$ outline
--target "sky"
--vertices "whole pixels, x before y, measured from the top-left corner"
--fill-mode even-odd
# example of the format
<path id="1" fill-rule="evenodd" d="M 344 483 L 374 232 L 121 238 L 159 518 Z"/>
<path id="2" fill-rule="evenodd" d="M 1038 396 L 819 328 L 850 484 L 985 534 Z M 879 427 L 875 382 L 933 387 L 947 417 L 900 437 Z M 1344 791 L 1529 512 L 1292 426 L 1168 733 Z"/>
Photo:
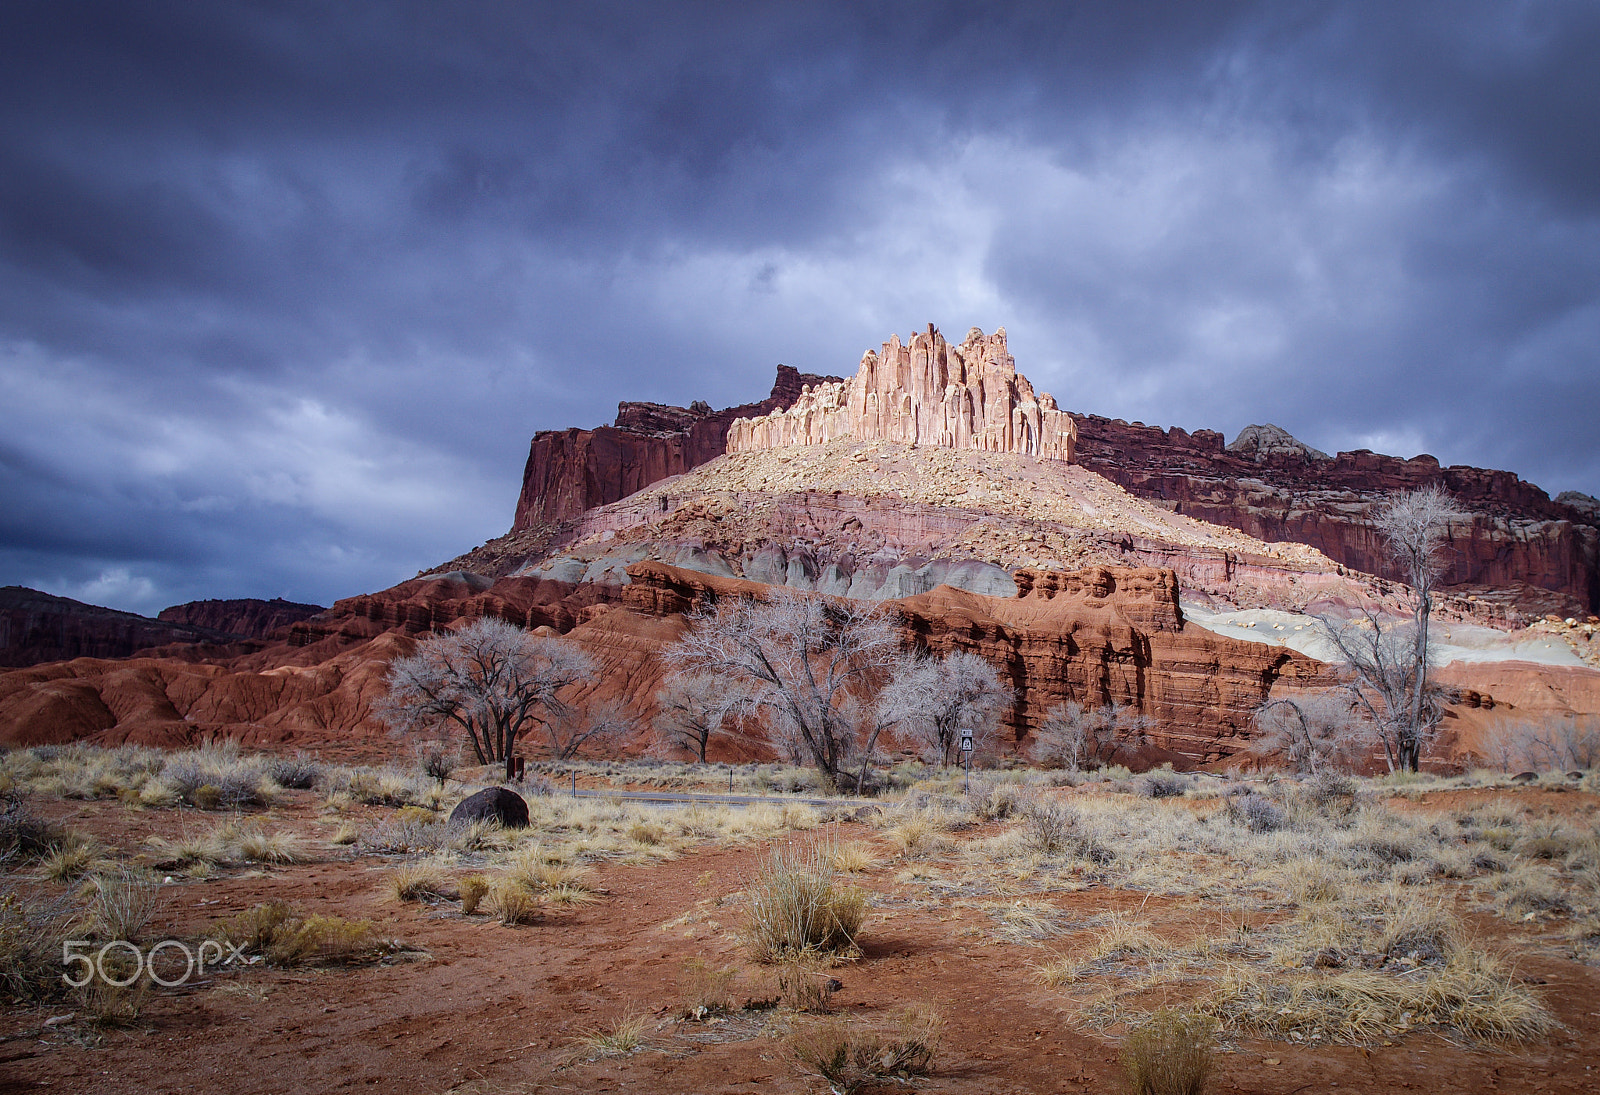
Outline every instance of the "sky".
<path id="1" fill-rule="evenodd" d="M 866 349 L 934 322 L 950 336 L 1005 326 L 1020 371 L 1070 410 L 1226 433 L 1270 421 L 1327 453 L 1358 448 L 1512 470 L 1549 491 L 1600 491 L 1600 4 L 1576 2 L 953 3 L 161 3 L 8 0 L 0 9 L 0 580 L 136 612 L 206 597 L 280 597 L 318 603 L 390 586 L 508 530 L 532 433 L 609 422 L 620 399 L 727 406 L 765 397 L 777 364 L 848 376 Z"/>

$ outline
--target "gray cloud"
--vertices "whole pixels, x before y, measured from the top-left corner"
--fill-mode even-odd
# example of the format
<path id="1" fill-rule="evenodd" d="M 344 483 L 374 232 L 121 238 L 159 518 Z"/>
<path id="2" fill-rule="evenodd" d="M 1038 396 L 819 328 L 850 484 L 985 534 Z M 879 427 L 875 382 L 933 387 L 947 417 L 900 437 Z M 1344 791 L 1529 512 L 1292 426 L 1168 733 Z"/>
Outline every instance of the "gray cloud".
<path id="1" fill-rule="evenodd" d="M 1600 489 L 1595 352 L 1600 336 L 1600 15 L 1590 3 L 1276 3 L 691 5 L 9 5 L 0 24 L 0 579 L 146 611 L 193 596 L 260 595 L 319 601 L 385 586 L 505 529 L 532 431 L 609 420 L 618 398 L 737 403 L 763 394 L 775 362 L 841 373 L 892 330 L 1007 326 L 1021 367 L 1072 408 L 1197 429 L 1272 420 L 1326 450 L 1364 446 L 1514 470 L 1548 489 Z"/>

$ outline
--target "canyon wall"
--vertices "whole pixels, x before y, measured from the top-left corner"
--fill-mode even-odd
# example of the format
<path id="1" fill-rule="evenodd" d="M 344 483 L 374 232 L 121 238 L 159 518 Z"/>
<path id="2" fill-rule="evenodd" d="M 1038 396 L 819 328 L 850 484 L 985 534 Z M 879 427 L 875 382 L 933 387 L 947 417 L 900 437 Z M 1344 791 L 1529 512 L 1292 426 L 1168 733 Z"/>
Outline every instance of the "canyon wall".
<path id="1" fill-rule="evenodd" d="M 932 324 L 904 346 L 895 334 L 877 351 L 867 350 L 853 379 L 811 386 L 788 408 L 733 422 L 727 433 L 728 453 L 800 445 L 819 445 L 843 437 L 959 449 L 1014 453 L 1067 461 L 1072 460 L 1076 426 L 1048 394 L 1036 394 L 1026 378 L 1018 374 L 1002 327 L 990 336 L 973 327 L 959 346 L 951 346 Z"/>
<path id="2" fill-rule="evenodd" d="M 1430 456 L 1402 459 L 1361 450 L 1330 457 L 1303 446 L 1275 427 L 1254 427 L 1229 447 L 1217 431 L 1165 429 L 1074 413 L 1077 426 L 1076 461 L 1140 497 L 1161 501 L 1182 514 L 1238 529 L 1266 541 L 1308 543 L 1349 568 L 1398 579 L 1382 541 L 1368 524 L 1368 512 L 1384 493 L 1437 483 L 1449 490 L 1472 516 L 1452 528 L 1446 584 L 1484 599 L 1520 605 L 1525 615 L 1595 613 L 1600 605 L 1600 520 L 1579 506 L 1551 500 L 1544 491 L 1508 472 L 1440 464 Z"/>
<path id="3" fill-rule="evenodd" d="M 822 386 L 839 378 L 800 373 L 792 367 L 779 364 L 773 389 L 765 401 L 715 411 L 702 402 L 683 408 L 650 403 L 621 402 L 613 425 L 595 428 L 540 431 L 532 440 L 512 527 L 513 532 L 574 518 L 591 508 L 613 502 L 666 477 L 685 472 L 724 453 L 728 428 L 738 418 L 764 414 L 792 405 L 807 386 Z"/>

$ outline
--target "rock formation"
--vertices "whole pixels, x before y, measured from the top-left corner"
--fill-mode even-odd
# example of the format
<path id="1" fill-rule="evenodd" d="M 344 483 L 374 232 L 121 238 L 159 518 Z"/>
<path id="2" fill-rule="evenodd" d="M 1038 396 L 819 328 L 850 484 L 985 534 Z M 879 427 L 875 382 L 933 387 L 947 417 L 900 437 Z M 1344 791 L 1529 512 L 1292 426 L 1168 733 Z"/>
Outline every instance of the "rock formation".
<path id="1" fill-rule="evenodd" d="M 614 424 L 590 430 L 574 428 L 538 432 L 533 438 L 512 526 L 513 533 L 575 518 L 592 507 L 614 502 L 665 477 L 683 473 L 722 454 L 729 425 L 740 417 L 764 414 L 791 405 L 807 386 L 821 386 L 839 378 L 800 373 L 792 367 L 780 364 L 770 396 L 761 402 L 715 411 L 701 401 L 686 409 L 650 403 L 620 402 Z"/>
<path id="2" fill-rule="evenodd" d="M 932 324 L 904 346 L 894 334 L 879 352 L 867 350 L 853 379 L 808 387 L 789 408 L 733 422 L 727 434 L 728 453 L 789 446 L 822 444 L 844 437 L 950 448 L 1009 453 L 1071 461 L 1076 433 L 1071 417 L 1060 411 L 1050 394 L 1037 395 L 1026 378 L 1018 374 L 1002 327 L 989 337 L 972 327 L 961 345 L 951 346 Z"/>
<path id="3" fill-rule="evenodd" d="M 1306 445 L 1281 428 L 1271 424 L 1246 426 L 1234 440 L 1226 446 L 1227 451 L 1252 458 L 1259 464 L 1273 457 L 1297 458 L 1304 462 L 1313 461 L 1326 461 L 1331 459 L 1327 454 Z"/>
<path id="4" fill-rule="evenodd" d="M 1258 426 L 1251 442 L 1224 447 L 1222 435 L 1214 431 L 1167 430 L 1090 415 L 1075 415 L 1078 431 L 1076 461 L 1142 498 L 1157 500 L 1178 512 L 1243 531 L 1264 541 L 1309 544 L 1347 567 L 1397 579 L 1383 543 L 1370 526 L 1368 514 L 1384 493 L 1438 482 L 1472 513 L 1470 520 L 1453 528 L 1446 584 L 1460 593 L 1516 606 L 1524 619 L 1550 612 L 1580 616 L 1600 610 L 1600 517 L 1571 500 L 1551 500 L 1545 492 L 1508 472 L 1460 466 L 1443 467 L 1429 455 L 1405 460 L 1360 449 L 1327 459 L 1282 433 Z"/>
<path id="5" fill-rule="evenodd" d="M 139 650 L 168 644 L 218 641 L 227 638 L 220 633 L 178 621 L 168 622 L 77 601 L 18 586 L 0 587 L 0 666 L 18 667 L 80 657 L 114 658 L 128 656 Z"/>
<path id="6" fill-rule="evenodd" d="M 249 599 L 206 600 L 190 602 L 165 608 L 158 614 L 157 619 L 168 623 L 201 628 L 237 638 L 264 638 L 276 630 L 324 612 L 324 606 L 291 602 L 280 598 L 270 600 Z"/>

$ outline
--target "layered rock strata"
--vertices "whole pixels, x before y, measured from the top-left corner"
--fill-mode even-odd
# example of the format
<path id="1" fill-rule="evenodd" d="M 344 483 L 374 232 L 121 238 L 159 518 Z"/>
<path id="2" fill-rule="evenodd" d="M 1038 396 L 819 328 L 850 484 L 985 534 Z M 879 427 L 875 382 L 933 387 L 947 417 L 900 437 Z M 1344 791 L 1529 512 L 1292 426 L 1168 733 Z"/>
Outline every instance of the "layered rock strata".
<path id="1" fill-rule="evenodd" d="M 1448 489 L 1472 515 L 1452 528 L 1445 584 L 1464 594 L 1515 606 L 1523 619 L 1551 612 L 1580 616 L 1600 610 L 1600 517 L 1580 506 L 1550 499 L 1544 491 L 1511 473 L 1460 466 L 1443 467 L 1430 455 L 1405 460 L 1361 450 L 1326 457 L 1274 428 L 1254 427 L 1247 442 L 1225 447 L 1220 432 L 1157 428 L 1090 415 L 1075 415 L 1078 439 L 1076 461 L 1142 498 L 1160 502 L 1179 513 L 1241 530 L 1264 541 L 1305 543 L 1352 569 L 1398 579 L 1383 542 L 1371 527 L 1369 512 L 1385 493 L 1436 483 Z"/>
<path id="2" fill-rule="evenodd" d="M 668 476 L 682 473 L 723 454 L 728 428 L 737 418 L 763 414 L 792 405 L 807 386 L 822 386 L 839 378 L 800 373 L 791 367 L 779 364 L 773 389 L 765 401 L 715 411 L 700 401 L 685 409 L 650 403 L 620 402 L 614 424 L 589 430 L 575 428 L 537 432 L 532 441 L 511 531 L 515 533 L 574 518 L 593 507 L 614 502 Z"/>
<path id="3" fill-rule="evenodd" d="M 951 346 L 931 324 L 903 346 L 895 334 L 877 351 L 867 350 L 853 379 L 808 387 L 788 409 L 733 422 L 727 434 L 728 453 L 802 445 L 820 445 L 843 438 L 1009 453 L 1071 461 L 1076 433 L 1074 423 L 1049 394 L 1036 394 L 1028 380 L 1018 373 L 1002 327 L 990 336 L 973 327 L 959 346 Z"/>

